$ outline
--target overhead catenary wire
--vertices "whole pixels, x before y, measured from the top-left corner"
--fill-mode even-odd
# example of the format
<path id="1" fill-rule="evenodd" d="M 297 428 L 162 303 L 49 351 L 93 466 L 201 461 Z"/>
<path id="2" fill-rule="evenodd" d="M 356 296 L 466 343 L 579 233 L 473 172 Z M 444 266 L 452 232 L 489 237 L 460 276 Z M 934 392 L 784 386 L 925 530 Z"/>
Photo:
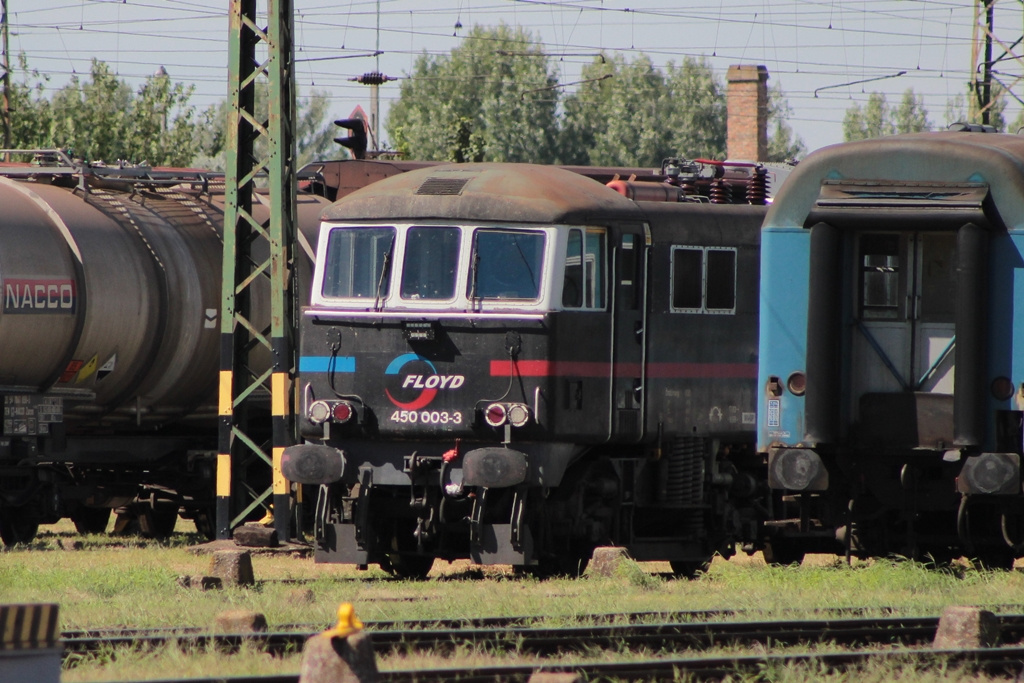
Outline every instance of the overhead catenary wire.
<path id="1" fill-rule="evenodd" d="M 566 84 L 579 80 L 582 68 L 594 59 L 585 53 L 619 54 L 629 61 L 646 54 L 657 69 L 686 58 L 707 59 L 722 77 L 728 64 L 740 59 L 767 64 L 773 83 L 781 82 L 793 110 L 790 122 L 841 121 L 842 112 L 816 109 L 819 102 L 866 102 L 869 92 L 840 89 L 813 94 L 824 86 L 875 77 L 884 69 L 909 71 L 899 87 L 911 87 L 936 111 L 954 93 L 964 92 L 969 75 L 970 3 L 936 0 L 853 0 L 836 3 L 819 0 L 791 0 L 766 4 L 750 0 L 710 1 L 698 7 L 637 0 L 632 2 L 579 0 L 440 0 L 425 7 L 418 3 L 413 21 L 409 0 L 352 0 L 346 3 L 298 0 L 295 7 L 302 15 L 302 59 L 312 61 L 316 68 L 298 70 L 301 87 L 326 90 L 342 115 L 365 98 L 365 90 L 346 86 L 345 81 L 370 69 L 370 64 L 352 55 L 371 54 L 379 36 L 381 69 L 397 76 L 408 74 L 418 57 L 442 57 L 469 39 L 471 23 L 495 25 L 503 18 L 527 26 L 545 52 L 558 56 L 558 79 Z M 24 51 L 31 67 L 50 77 L 43 92 L 57 91 L 73 75 L 85 77 L 92 57 L 117 64 L 118 76 L 138 84 L 164 63 L 174 79 L 197 85 L 192 102 L 202 108 L 226 97 L 226 11 L 191 0 L 142 0 L 128 4 L 90 0 L 39 0 L 12 13 L 12 55 Z M 381 89 L 382 116 L 398 93 L 397 87 Z M 1004 25 L 1020 24 L 1020 10 L 1005 12 Z M 67 44 L 66 54 L 53 50 L 58 32 Z M 453 37 L 451 28 L 459 14 L 466 28 Z M 910 50 L 900 53 L 908 34 L 914 36 Z M 834 47 L 847 45 L 848 58 Z M 1006 73 L 1005 80 L 1012 84 L 1014 74 Z"/>

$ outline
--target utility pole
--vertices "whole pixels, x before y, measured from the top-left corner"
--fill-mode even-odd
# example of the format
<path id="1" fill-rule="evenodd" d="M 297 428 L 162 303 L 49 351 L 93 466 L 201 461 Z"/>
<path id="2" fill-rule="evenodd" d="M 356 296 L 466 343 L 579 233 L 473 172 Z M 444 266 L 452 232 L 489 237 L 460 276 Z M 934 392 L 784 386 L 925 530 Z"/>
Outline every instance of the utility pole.
<path id="1" fill-rule="evenodd" d="M 975 19 L 972 44 L 972 68 L 970 84 L 969 114 L 972 121 L 994 126 L 1001 96 L 1012 98 L 1020 105 L 1024 105 L 1024 93 L 1021 86 L 1024 76 L 1024 34 L 1021 29 L 1021 18 L 1024 13 L 1020 0 L 1015 0 L 1000 12 L 1004 25 L 1016 28 L 1000 30 L 995 22 L 997 0 L 975 0 Z M 1007 14 L 1016 12 L 1017 18 L 1006 21 Z"/>
<path id="2" fill-rule="evenodd" d="M 972 62 L 971 93 L 973 97 L 970 109 L 972 114 L 971 119 L 980 118 L 981 124 L 990 125 L 992 101 L 992 39 L 994 24 L 994 8 L 995 0 L 975 0 L 975 18 L 972 45 Z M 979 53 L 984 56 L 979 62 Z"/>
<path id="3" fill-rule="evenodd" d="M 258 0 L 230 0 L 229 71 L 229 98 L 231 109 L 228 131 L 222 291 L 218 461 L 216 480 L 216 537 L 229 539 L 232 529 L 273 500 L 274 525 L 282 542 L 290 538 L 290 486 L 281 473 L 281 455 L 294 439 L 293 382 L 296 368 L 293 248 L 296 241 L 295 92 L 293 53 L 293 0 L 259 0 L 266 10 L 258 12 Z M 267 178 L 269 217 L 259 218 L 255 212 L 263 202 L 254 202 L 257 184 Z M 258 84 L 267 86 L 267 109 L 257 112 L 256 93 Z M 260 358 L 271 363 L 268 369 L 259 368 Z M 267 144 L 256 146 L 258 138 Z"/>

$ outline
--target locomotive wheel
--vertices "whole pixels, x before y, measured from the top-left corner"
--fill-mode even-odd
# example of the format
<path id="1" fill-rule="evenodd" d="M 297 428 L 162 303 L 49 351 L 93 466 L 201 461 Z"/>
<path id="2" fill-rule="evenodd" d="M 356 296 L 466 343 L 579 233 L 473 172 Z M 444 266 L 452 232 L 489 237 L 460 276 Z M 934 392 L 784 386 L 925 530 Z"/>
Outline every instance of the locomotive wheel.
<path id="1" fill-rule="evenodd" d="M 89 534 L 100 534 L 105 533 L 112 511 L 110 508 L 94 508 L 82 506 L 69 516 L 74 524 L 77 532 L 82 535 Z"/>
<path id="2" fill-rule="evenodd" d="M 434 563 L 434 557 L 428 556 L 391 553 L 388 557 L 386 562 L 381 562 L 380 566 L 383 570 L 397 578 L 411 580 L 421 580 L 426 579 Z"/>
<path id="3" fill-rule="evenodd" d="M 691 561 L 674 560 L 669 563 L 672 570 L 675 575 L 681 578 L 694 579 L 700 574 L 706 573 L 710 566 L 712 560 L 699 561 L 689 560 Z"/>
<path id="4" fill-rule="evenodd" d="M 803 561 L 805 554 L 803 549 L 799 547 L 799 543 L 791 539 L 775 538 L 767 543 L 762 552 L 765 560 L 769 565 L 780 566 L 785 566 L 794 564 L 798 565 Z"/>
<path id="5" fill-rule="evenodd" d="M 35 512 L 26 506 L 19 508 L 5 508 L 0 515 L 0 539 L 6 547 L 12 547 L 18 544 L 28 544 L 34 539 L 38 530 L 39 520 Z"/>

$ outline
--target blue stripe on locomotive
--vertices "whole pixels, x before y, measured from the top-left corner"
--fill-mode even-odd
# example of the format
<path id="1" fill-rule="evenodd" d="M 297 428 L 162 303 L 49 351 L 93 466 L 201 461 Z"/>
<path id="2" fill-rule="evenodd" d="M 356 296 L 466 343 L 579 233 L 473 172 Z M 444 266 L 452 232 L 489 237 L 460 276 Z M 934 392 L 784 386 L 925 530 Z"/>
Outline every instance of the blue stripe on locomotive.
<path id="1" fill-rule="evenodd" d="M 355 357 L 310 356 L 301 356 L 299 360 L 299 372 L 330 372 L 333 368 L 333 372 L 350 373 L 355 372 L 356 361 Z M 332 361 L 335 365 L 331 368 Z"/>
<path id="2" fill-rule="evenodd" d="M 772 411 L 766 389 L 769 376 L 775 374 L 783 384 L 793 371 L 805 371 L 806 359 L 810 231 L 800 228 L 765 228 L 762 233 L 761 270 L 758 396 L 758 450 L 765 450 L 772 442 L 799 443 L 804 435 L 804 399 L 785 390 L 779 398 L 779 412 Z"/>

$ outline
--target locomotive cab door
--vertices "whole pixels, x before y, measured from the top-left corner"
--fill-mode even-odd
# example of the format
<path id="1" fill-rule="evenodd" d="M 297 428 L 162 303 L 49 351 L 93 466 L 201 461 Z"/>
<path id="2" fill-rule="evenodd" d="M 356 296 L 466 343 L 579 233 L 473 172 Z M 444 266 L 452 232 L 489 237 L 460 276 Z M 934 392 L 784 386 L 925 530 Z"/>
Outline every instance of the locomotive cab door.
<path id="1" fill-rule="evenodd" d="M 907 446 L 941 448 L 952 445 L 952 413 L 956 327 L 956 232 L 863 232 L 854 237 L 854 291 L 850 373 L 851 411 L 863 439 Z"/>

